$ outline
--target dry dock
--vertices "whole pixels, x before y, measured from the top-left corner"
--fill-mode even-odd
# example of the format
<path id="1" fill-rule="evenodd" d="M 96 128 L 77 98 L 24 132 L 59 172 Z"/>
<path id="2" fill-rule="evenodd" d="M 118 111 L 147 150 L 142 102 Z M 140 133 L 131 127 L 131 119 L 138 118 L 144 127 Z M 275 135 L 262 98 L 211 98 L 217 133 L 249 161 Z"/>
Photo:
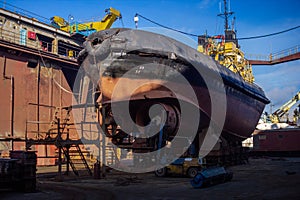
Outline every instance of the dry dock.
<path id="1" fill-rule="evenodd" d="M 116 163 L 123 159 L 121 153 L 113 150 L 111 142 L 119 142 L 120 148 L 129 149 L 128 144 L 132 145 L 131 149 L 140 150 L 159 149 L 161 141 L 151 141 L 149 146 L 134 146 L 131 137 L 124 138 L 114 120 L 107 120 L 109 124 L 103 123 L 107 133 L 119 133 L 120 138 L 116 137 L 108 141 L 101 135 L 97 126 L 100 122 L 100 116 L 105 116 L 105 109 L 101 115 L 99 102 L 94 102 L 96 95 L 100 94 L 88 80 L 86 74 L 82 73 L 77 60 L 79 53 L 82 49 L 83 36 L 78 38 L 72 31 L 68 32 L 32 17 L 24 16 L 15 12 L 0 8 L 0 69 L 1 77 L 0 92 L 1 96 L 0 103 L 0 156 L 5 158 L 0 167 L 0 181 L 5 186 L 12 186 L 5 189 L 0 188 L 0 200 L 31 199 L 56 200 L 63 199 L 118 199 L 122 200 L 131 199 L 169 200 L 180 199 L 300 199 L 300 157 L 251 157 L 248 164 L 231 166 L 227 169 L 233 173 L 233 179 L 228 182 L 200 189 L 194 189 L 190 183 L 191 178 L 177 176 L 157 177 L 152 173 L 130 174 L 113 170 L 106 173 L 105 178 L 95 179 L 92 166 L 98 160 L 107 165 Z M 37 157 L 34 165 L 30 163 L 30 178 L 35 187 L 35 181 L 37 186 L 35 192 L 17 192 L 13 190 L 13 170 L 8 170 L 7 163 L 18 161 L 8 159 L 9 150 L 27 150 L 36 151 Z M 246 160 L 245 152 L 241 145 L 241 139 L 236 141 L 227 143 L 221 138 L 216 146 L 220 149 L 212 156 L 216 164 L 237 164 Z M 283 135 L 279 134 L 271 134 L 271 140 L 266 140 L 267 136 L 258 138 L 260 150 L 276 152 L 284 143 L 286 148 L 280 151 L 296 151 L 300 144 L 288 134 Z M 240 118 L 235 112 L 229 112 L 232 117 L 234 123 L 229 123 L 236 132 L 240 134 L 247 127 L 246 134 L 242 135 L 247 138 L 251 133 L 248 120 L 243 126 L 242 118 L 252 119 L 249 112 L 243 111 Z M 267 61 L 251 61 L 252 65 L 267 64 L 271 65 L 298 59 L 300 55 L 297 47 L 293 54 L 273 56 Z M 91 112 L 90 116 L 84 116 L 82 120 L 75 120 L 74 110 L 85 108 L 84 113 Z M 143 117 L 145 109 L 138 109 L 135 113 L 137 117 L 141 117 L 142 125 L 148 124 L 147 118 Z M 236 96 L 228 102 L 234 110 L 244 106 L 236 106 L 240 99 Z M 166 109 L 178 115 L 180 109 L 175 109 L 168 104 L 163 104 Z M 169 123 L 174 126 L 170 135 L 174 136 L 180 123 L 176 116 L 177 123 Z M 252 101 L 245 97 L 244 110 L 248 110 L 247 104 Z M 79 89 L 75 88 L 76 76 L 80 85 Z M 258 119 L 260 112 L 254 112 L 253 117 Z M 145 104 L 147 110 L 153 102 Z M 251 119 L 253 129 L 256 120 Z M 35 171 L 36 163 L 39 167 L 36 175 Z M 86 170 L 77 170 L 81 167 L 86 166 Z M 93 40 L 92 44 L 98 45 L 97 40 Z M 237 49 L 233 42 L 230 48 Z M 200 149 L 200 142 L 195 140 L 197 145 Z M 99 106 L 97 112 L 95 112 L 95 105 Z M 70 172 L 67 177 L 63 172 Z M 142 56 L 150 56 L 142 52 Z M 158 57 L 155 62 L 163 59 Z M 171 117 L 168 121 L 175 122 Z M 141 99 L 147 99 L 145 94 Z M 138 110 L 141 114 L 137 115 Z"/>
<path id="2" fill-rule="evenodd" d="M 8 199 L 42 199 L 46 200 L 61 199 L 147 199 L 159 200 L 180 199 L 299 199 L 300 195 L 299 191 L 300 187 L 300 158 L 253 158 L 249 159 L 249 164 L 234 166 L 229 168 L 234 174 L 232 181 L 206 188 L 200 189 L 193 189 L 189 182 L 191 178 L 176 177 L 156 178 L 153 173 L 143 174 L 127 174 L 114 171 L 108 174 L 107 178 L 103 179 L 81 178 L 71 177 L 67 178 L 62 182 L 55 181 L 53 173 L 40 173 L 47 170 L 46 168 L 39 168 L 38 173 L 38 191 L 34 193 L 14 193 L 10 191 L 1 191 L 1 198 Z"/>

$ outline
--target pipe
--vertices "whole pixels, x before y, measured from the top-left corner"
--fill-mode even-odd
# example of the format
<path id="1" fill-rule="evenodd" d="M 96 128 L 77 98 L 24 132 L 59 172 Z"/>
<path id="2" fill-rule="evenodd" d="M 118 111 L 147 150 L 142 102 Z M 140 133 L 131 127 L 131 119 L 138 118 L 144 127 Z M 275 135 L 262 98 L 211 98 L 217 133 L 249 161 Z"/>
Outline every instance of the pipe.
<path id="1" fill-rule="evenodd" d="M 6 77 L 6 56 L 4 56 L 4 60 L 3 69 L 3 79 L 6 79 L 7 75 Z"/>
<path id="2" fill-rule="evenodd" d="M 14 77 L 13 75 L 7 76 L 6 73 L 6 58 L 4 55 L 4 59 L 3 74 L 3 79 L 6 80 L 10 80 L 11 82 L 11 95 L 10 102 L 11 100 L 10 115 L 10 130 L 12 139 L 11 142 L 12 142 L 11 144 L 12 152 L 14 149 L 14 138 L 13 140 L 14 134 L 14 103 L 15 105 L 14 101 L 15 97 L 14 90 L 15 81 L 14 83 Z"/>
<path id="3" fill-rule="evenodd" d="M 37 108 L 36 119 L 39 123 L 40 119 L 40 75 L 41 67 L 40 63 L 38 63 L 37 82 L 37 100 L 36 98 L 37 104 Z M 39 135 L 40 129 L 40 125 L 38 122 L 37 127 L 37 132 Z"/>
<path id="4" fill-rule="evenodd" d="M 14 87 L 15 83 L 14 80 L 14 76 L 12 75 L 10 76 L 11 84 L 11 127 L 10 125 L 11 129 L 12 143 L 12 152 L 14 149 L 14 137 L 13 139 L 14 135 L 14 97 L 15 99 L 14 94 Z"/>
<path id="5" fill-rule="evenodd" d="M 101 112 L 102 116 L 102 127 L 101 127 L 104 134 L 102 134 L 102 161 L 101 165 L 102 171 L 102 177 L 105 177 L 106 175 L 106 166 L 105 168 L 106 162 L 106 138 L 105 134 L 106 128 L 105 120 L 106 116 L 105 111 L 106 111 L 106 107 L 102 105 L 102 110 L 101 108 L 102 114 Z"/>
<path id="6" fill-rule="evenodd" d="M 61 141 L 60 125 L 60 118 L 58 118 L 57 121 L 57 130 L 58 134 L 57 139 L 59 142 L 58 144 L 57 144 L 59 153 L 58 158 L 58 170 L 59 180 L 62 180 L 62 147 L 60 141 Z"/>

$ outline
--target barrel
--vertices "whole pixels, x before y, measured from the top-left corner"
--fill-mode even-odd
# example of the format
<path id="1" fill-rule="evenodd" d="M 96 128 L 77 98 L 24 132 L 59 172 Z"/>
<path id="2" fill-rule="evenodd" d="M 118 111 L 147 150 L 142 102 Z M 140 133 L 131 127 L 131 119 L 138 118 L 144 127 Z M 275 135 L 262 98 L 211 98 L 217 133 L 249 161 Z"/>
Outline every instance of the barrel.
<path id="1" fill-rule="evenodd" d="M 17 173 L 18 175 L 17 168 L 17 161 L 19 160 L 13 159 L 4 159 L 0 158 L 0 187 L 1 189 L 8 188 L 12 188 L 14 181 L 15 178 L 14 178 Z"/>
<path id="2" fill-rule="evenodd" d="M 10 157 L 13 159 L 18 159 L 17 164 L 19 169 L 20 169 L 16 176 L 18 180 L 16 183 L 14 188 L 19 191 L 30 192 L 32 192 L 36 190 L 36 169 L 37 159 L 36 152 L 34 151 L 10 151 Z"/>

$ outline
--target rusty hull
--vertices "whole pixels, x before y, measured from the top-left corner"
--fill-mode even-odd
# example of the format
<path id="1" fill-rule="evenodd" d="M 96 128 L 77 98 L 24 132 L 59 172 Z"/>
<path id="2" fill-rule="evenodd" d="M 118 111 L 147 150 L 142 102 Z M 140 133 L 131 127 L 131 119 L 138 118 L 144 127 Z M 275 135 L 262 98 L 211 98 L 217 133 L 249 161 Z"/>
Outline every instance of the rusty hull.
<path id="1" fill-rule="evenodd" d="M 195 69 L 199 69 L 213 81 L 215 94 L 220 96 L 219 88 L 223 83 L 226 93 L 227 108 L 225 123 L 223 129 L 223 135 L 233 141 L 240 141 L 250 136 L 254 129 L 265 106 L 269 101 L 260 87 L 254 84 L 250 84 L 246 82 L 238 75 L 227 69 L 215 62 L 210 58 L 183 44 L 168 37 L 157 34 L 144 31 L 127 29 L 112 29 L 92 34 L 85 43 L 85 49 L 81 51 L 79 59 L 90 78 L 98 87 L 100 95 L 98 99 L 98 103 L 110 106 L 110 104 L 125 101 L 130 99 L 132 106 L 130 111 L 132 118 L 138 122 L 138 110 L 150 103 L 157 103 L 171 106 L 175 110 L 180 110 L 177 101 L 182 101 L 191 105 L 192 109 L 199 109 L 201 115 L 201 119 L 209 119 L 211 114 L 211 106 L 209 92 L 205 84 L 204 80 Z M 175 74 L 179 72 L 188 80 L 196 94 L 198 102 L 194 102 L 188 97 L 180 95 L 185 87 L 184 83 L 178 81 Z M 122 92 L 115 94 L 113 101 L 111 100 L 115 87 L 119 80 L 122 80 Z M 209 120 L 201 120 L 201 122 L 195 121 L 190 123 L 199 123 L 199 131 L 206 128 L 209 124 Z M 165 83 L 171 84 L 176 91 L 168 91 L 164 86 Z M 219 82 L 213 77 L 216 73 L 221 75 L 223 82 Z M 164 65 L 173 68 L 168 71 L 160 65 Z M 155 84 L 144 84 L 150 80 L 155 82 Z M 176 127 L 174 132 L 170 133 L 173 137 L 176 133 Z M 180 124 L 186 127 L 188 132 L 188 124 Z M 133 92 L 129 92 L 133 88 L 138 88 Z M 125 125 L 126 127 L 126 119 L 122 119 Z M 126 135 L 121 130 L 122 136 Z M 180 113 L 178 113 L 178 117 L 180 121 Z M 147 124 L 146 120 L 143 125 Z"/>

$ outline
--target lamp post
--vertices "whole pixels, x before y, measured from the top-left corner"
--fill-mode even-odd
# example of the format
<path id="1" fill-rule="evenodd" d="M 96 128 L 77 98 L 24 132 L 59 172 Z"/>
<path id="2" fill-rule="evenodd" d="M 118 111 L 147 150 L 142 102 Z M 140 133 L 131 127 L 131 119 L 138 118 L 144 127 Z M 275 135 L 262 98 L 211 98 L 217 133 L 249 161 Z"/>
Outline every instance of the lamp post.
<path id="1" fill-rule="evenodd" d="M 139 17 L 138 19 L 138 14 L 136 14 L 134 18 L 134 20 L 136 28 L 137 30 L 138 25 Z"/>

